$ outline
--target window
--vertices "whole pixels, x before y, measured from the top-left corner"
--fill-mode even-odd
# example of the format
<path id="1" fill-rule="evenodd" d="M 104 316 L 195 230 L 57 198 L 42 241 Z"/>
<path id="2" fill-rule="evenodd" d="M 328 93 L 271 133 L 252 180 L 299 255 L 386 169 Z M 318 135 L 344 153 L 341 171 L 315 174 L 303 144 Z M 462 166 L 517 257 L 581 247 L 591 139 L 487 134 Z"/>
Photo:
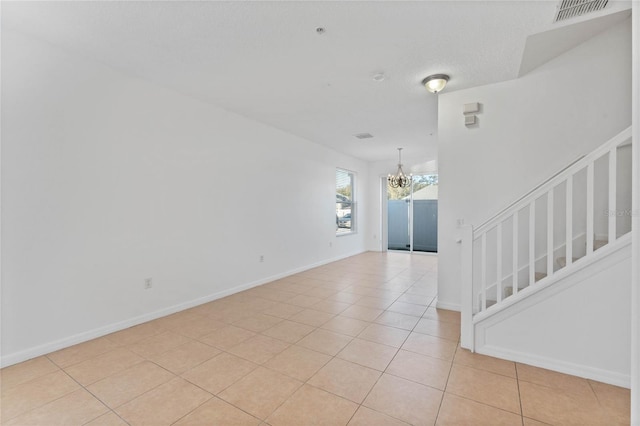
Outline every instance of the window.
<path id="1" fill-rule="evenodd" d="M 355 201 L 354 180 L 354 173 L 340 169 L 336 169 L 336 235 L 341 235 L 355 232 L 356 205 Z"/>

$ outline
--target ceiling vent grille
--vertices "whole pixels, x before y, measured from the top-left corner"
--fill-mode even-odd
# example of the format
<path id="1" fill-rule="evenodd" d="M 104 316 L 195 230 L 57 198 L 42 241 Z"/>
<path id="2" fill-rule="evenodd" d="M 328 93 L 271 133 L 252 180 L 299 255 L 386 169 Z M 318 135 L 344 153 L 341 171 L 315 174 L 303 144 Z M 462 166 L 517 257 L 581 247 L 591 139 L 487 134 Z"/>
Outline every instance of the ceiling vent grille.
<path id="1" fill-rule="evenodd" d="M 369 133 L 360 133 L 353 136 L 357 137 L 356 138 L 361 139 L 365 139 L 374 138 L 372 137 L 374 136 Z"/>
<path id="2" fill-rule="evenodd" d="M 559 5 L 557 13 L 554 22 L 561 21 L 604 9 L 608 2 L 608 0 L 562 0 Z"/>

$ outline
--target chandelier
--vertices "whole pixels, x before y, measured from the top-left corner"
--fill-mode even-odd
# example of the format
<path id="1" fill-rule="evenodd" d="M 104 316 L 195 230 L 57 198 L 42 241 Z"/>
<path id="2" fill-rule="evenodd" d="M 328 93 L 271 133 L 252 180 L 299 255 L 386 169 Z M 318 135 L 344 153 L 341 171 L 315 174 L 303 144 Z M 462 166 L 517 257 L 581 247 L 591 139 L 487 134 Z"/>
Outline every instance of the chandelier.
<path id="1" fill-rule="evenodd" d="M 399 157 L 398 168 L 395 175 L 388 174 L 388 182 L 391 187 L 396 188 L 404 188 L 408 187 L 411 183 L 412 179 L 412 175 L 411 174 L 407 176 L 403 171 L 401 161 L 401 152 L 402 148 L 398 148 L 399 153 Z"/>

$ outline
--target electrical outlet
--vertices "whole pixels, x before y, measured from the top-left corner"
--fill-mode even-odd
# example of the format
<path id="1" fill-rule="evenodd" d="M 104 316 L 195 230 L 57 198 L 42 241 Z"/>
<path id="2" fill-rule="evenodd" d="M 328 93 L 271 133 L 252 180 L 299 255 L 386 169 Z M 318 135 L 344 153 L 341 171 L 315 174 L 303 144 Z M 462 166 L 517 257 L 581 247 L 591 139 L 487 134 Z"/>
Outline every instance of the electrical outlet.
<path id="1" fill-rule="evenodd" d="M 329 242 L 329 247 L 332 247 L 332 242 Z"/>
<path id="2" fill-rule="evenodd" d="M 260 263 L 264 262 L 264 255 L 260 255 L 259 262 L 262 262 Z"/>
<path id="3" fill-rule="evenodd" d="M 457 219 L 457 226 L 459 227 L 464 226 L 464 219 Z"/>
<path id="4" fill-rule="evenodd" d="M 144 287 L 145 289 L 149 289 L 152 288 L 153 284 L 152 282 L 152 278 L 148 278 L 144 280 Z"/>

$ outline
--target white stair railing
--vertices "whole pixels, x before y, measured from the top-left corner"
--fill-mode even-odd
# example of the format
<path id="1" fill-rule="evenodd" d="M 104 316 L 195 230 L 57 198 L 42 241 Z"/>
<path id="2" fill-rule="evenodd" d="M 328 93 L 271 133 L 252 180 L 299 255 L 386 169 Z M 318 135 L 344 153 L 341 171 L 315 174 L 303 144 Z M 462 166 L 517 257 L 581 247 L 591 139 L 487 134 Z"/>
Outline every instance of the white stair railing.
<path id="1" fill-rule="evenodd" d="M 589 154 L 580 158 L 477 227 L 465 226 L 462 230 L 462 328 L 461 345 L 474 351 L 474 322 L 498 312 L 515 301 L 525 297 L 537 283 L 551 283 L 557 274 L 574 268 L 574 262 L 584 264 L 598 248 L 611 244 L 630 231 L 630 220 L 617 221 L 619 217 L 630 216 L 631 181 L 630 168 L 631 127 L 629 127 Z M 620 151 L 624 147 L 630 147 L 628 152 Z M 596 208 L 607 207 L 596 214 Z"/>

